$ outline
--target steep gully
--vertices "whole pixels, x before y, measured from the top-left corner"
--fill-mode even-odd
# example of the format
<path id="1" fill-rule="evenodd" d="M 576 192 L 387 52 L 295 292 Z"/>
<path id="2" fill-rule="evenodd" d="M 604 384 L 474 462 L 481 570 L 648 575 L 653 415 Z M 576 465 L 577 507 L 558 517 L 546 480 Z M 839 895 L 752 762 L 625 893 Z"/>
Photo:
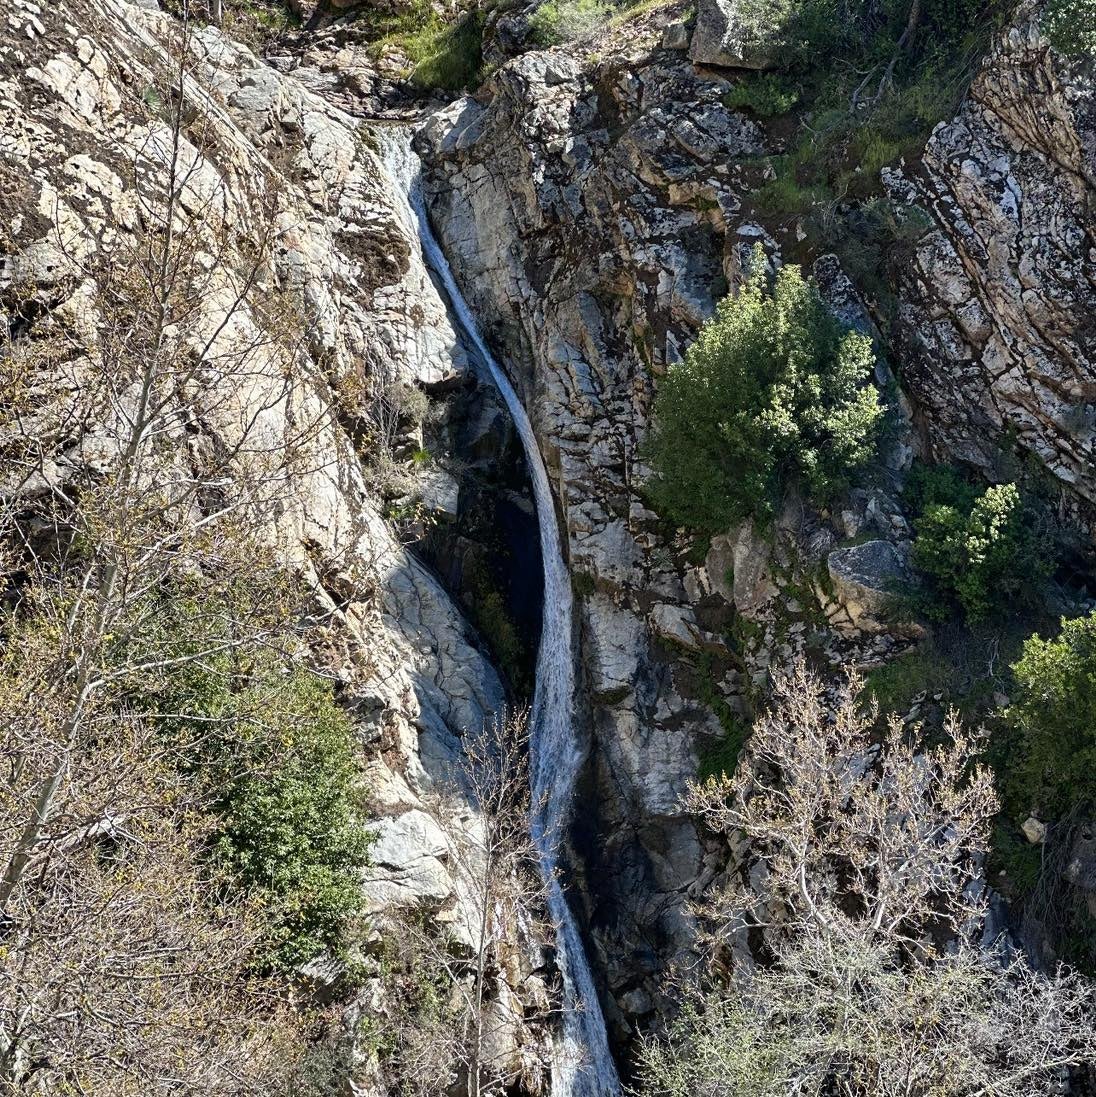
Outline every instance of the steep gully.
<path id="1" fill-rule="evenodd" d="M 530 749 L 534 807 L 533 837 L 541 853 L 551 919 L 556 926 L 556 953 L 564 990 L 562 1031 L 554 1049 L 552 1068 L 552 1097 L 616 1097 L 621 1089 L 608 1044 L 605 1024 L 578 927 L 557 877 L 559 839 L 571 813 L 575 783 L 583 760 L 573 721 L 575 679 L 572 640 L 572 588 L 563 553 L 550 483 L 528 415 L 502 367 L 487 348 L 429 224 L 420 183 L 420 165 L 411 145 L 411 131 L 395 128 L 384 133 L 388 169 L 405 192 L 427 265 L 438 277 L 464 338 L 487 368 L 512 417 L 524 449 L 532 481 L 540 536 L 544 576 L 544 612 L 536 672 Z"/>

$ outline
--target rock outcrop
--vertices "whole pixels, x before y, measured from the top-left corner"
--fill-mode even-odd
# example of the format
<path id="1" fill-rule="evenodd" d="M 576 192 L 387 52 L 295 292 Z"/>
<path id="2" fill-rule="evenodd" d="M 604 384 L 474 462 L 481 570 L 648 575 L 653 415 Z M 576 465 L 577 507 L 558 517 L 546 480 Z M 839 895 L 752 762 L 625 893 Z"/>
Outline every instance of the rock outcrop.
<path id="1" fill-rule="evenodd" d="M 771 11 L 755 3 L 744 3 L 740 0 L 700 0 L 697 10 L 696 24 L 689 48 L 689 57 L 699 65 L 762 70 L 775 67 L 781 47 L 778 32 L 774 25 L 775 7 Z"/>
<path id="2" fill-rule="evenodd" d="M 671 4 L 650 24 L 609 35 L 590 48 L 525 53 L 503 66 L 476 97 L 466 97 L 426 120 L 418 137 L 434 226 L 465 294 L 525 401 L 558 491 L 582 629 L 577 643 L 586 701 L 579 715 L 592 729 L 593 765 L 577 806 L 576 871 L 585 874 L 594 956 L 613 995 L 608 1010 L 620 1038 L 658 1009 L 662 970 L 693 939 L 686 898 L 712 876 L 698 833 L 679 807 L 687 781 L 696 776 L 699 755 L 720 744 L 774 658 L 790 658 L 826 620 L 806 573 L 819 568 L 837 539 L 826 523 L 792 505 L 773 537 L 747 527 L 714 539 L 704 565 L 686 555 L 687 544 L 645 507 L 643 447 L 657 378 L 680 357 L 719 297 L 742 281 L 758 242 L 777 263 L 777 248 L 765 229 L 742 213 L 755 160 L 769 149 L 759 125 L 723 104 L 732 78 L 697 69 L 678 49 L 662 47 L 665 28 L 679 25 L 683 12 Z M 821 272 L 842 299 L 834 305 L 858 324 L 853 288 L 831 261 Z M 738 630 L 734 610 L 758 623 Z M 773 597 L 791 583 L 796 595 Z"/>
<path id="3" fill-rule="evenodd" d="M 690 58 L 681 54 L 685 6 L 667 5 L 650 23 L 607 34 L 591 46 L 526 53 L 505 64 L 475 97 L 465 97 L 427 119 L 418 137 L 434 225 L 465 293 L 525 400 L 557 487 L 581 621 L 578 649 L 594 755 L 574 837 L 595 953 L 612 996 L 609 1012 L 620 1038 L 658 1012 L 661 971 L 692 939 L 686 899 L 710 883 L 719 854 L 706 848 L 678 805 L 701 756 L 718 747 L 763 691 L 769 669 L 809 647 L 835 663 L 871 664 L 907 643 L 880 620 L 890 584 L 906 581 L 909 528 L 894 492 L 917 444 L 906 429 L 889 446 L 870 490 L 854 489 L 835 514 L 819 513 L 792 498 L 769 531 L 746 525 L 714 537 L 701 560 L 689 553 L 688 539 L 669 529 L 645 506 L 643 446 L 657 380 L 683 353 L 718 298 L 743 282 L 759 243 L 769 264 L 782 262 L 777 241 L 747 212 L 758 159 L 777 149 L 758 122 L 726 106 L 725 97 L 740 74 L 692 62 L 742 66 L 745 61 L 697 55 L 713 37 L 703 15 L 716 7 L 730 20 L 734 5 L 702 4 Z M 872 333 L 871 323 L 855 289 L 833 256 L 822 256 L 811 270 L 824 298 L 842 322 Z M 895 386 L 882 363 L 876 380 L 885 391 Z M 897 421 L 909 423 L 909 409 L 899 396 Z"/>
<path id="4" fill-rule="evenodd" d="M 727 621 L 727 604 L 718 596 L 693 606 L 676 557 L 637 490 L 644 476 L 641 448 L 656 375 L 675 359 L 740 267 L 740 246 L 747 248 L 761 231 L 737 224 L 739 164 L 764 148 L 758 127 L 720 103 L 728 84 L 699 77 L 679 52 L 651 52 L 649 45 L 590 70 L 563 50 L 523 54 L 502 68 L 488 86 L 489 102 L 466 98 L 428 120 L 421 135 L 433 221 L 464 291 L 524 398 L 557 484 L 581 623 L 579 650 L 596 759 L 589 783 L 579 794 L 581 861 L 591 881 L 594 954 L 614 993 L 616 1021 L 653 1009 L 663 964 L 690 939 L 684 896 L 701 873 L 703 852 L 692 825 L 677 807 L 687 779 L 695 775 L 700 743 L 720 739 L 723 731 L 678 659 L 682 649 L 701 659 L 719 690 L 731 664 L 720 634 Z"/>
<path id="5" fill-rule="evenodd" d="M 992 479 L 1002 477 L 1002 458 L 1016 447 L 1034 457 L 1053 474 L 1073 515 L 1096 531 L 1096 343 L 1096 87 L 1090 63 L 1060 56 L 1040 34 L 1040 4 L 1024 4 L 1015 22 L 997 38 L 955 120 L 937 126 L 917 171 L 885 173 L 892 199 L 929 224 L 909 265 L 898 269 L 901 288 L 900 324 L 903 376 L 918 407 L 918 421 L 937 456 L 969 463 Z"/>

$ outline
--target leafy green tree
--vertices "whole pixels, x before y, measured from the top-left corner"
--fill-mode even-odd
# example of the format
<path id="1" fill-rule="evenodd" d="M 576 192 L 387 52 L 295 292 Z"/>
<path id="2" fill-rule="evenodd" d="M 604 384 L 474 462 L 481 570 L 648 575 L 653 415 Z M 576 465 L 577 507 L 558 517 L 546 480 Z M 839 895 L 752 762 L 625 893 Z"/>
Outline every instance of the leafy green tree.
<path id="1" fill-rule="evenodd" d="M 784 266 L 770 285 L 758 250 L 754 273 L 736 297 L 724 298 L 680 363 L 672 366 L 658 389 L 648 456 L 655 474 L 648 486 L 655 507 L 683 525 L 714 533 L 746 518 L 769 516 L 781 492 L 792 482 L 800 484 L 812 499 L 823 502 L 847 485 L 850 471 L 864 464 L 874 453 L 883 410 L 876 389 L 868 384 L 875 360 L 870 338 L 842 327 L 796 265 Z"/>
<path id="2" fill-rule="evenodd" d="M 946 616 L 951 603 L 957 603 L 971 620 L 982 620 L 1033 600 L 1050 574 L 1051 562 L 1047 546 L 1015 484 L 994 485 L 975 497 L 961 490 L 942 496 L 928 492 L 924 497 L 924 510 L 916 521 L 916 536 L 912 553 L 914 564 L 935 581 L 939 598 L 929 610 L 930 616 Z"/>
<path id="3" fill-rule="evenodd" d="M 1042 29 L 1054 48 L 1068 56 L 1078 57 L 1086 55 L 1096 56 L 1096 0 L 1049 0 L 1042 13 Z"/>
<path id="4" fill-rule="evenodd" d="M 1011 807 L 1022 816 L 1035 809 L 1045 818 L 1059 818 L 1076 808 L 1092 809 L 1096 804 L 1096 613 L 1086 617 L 1062 620 L 1060 636 L 1050 641 L 1034 635 L 1025 642 L 1022 655 L 1012 668 L 1016 684 L 1008 717 L 1019 738 L 1005 787 Z"/>

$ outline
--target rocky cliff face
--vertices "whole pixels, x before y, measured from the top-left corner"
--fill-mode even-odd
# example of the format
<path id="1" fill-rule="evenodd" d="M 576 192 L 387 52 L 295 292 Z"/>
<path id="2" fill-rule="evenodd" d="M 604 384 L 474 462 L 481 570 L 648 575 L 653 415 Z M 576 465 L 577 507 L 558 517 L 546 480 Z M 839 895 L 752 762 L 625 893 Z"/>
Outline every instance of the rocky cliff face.
<path id="1" fill-rule="evenodd" d="M 900 314 L 903 377 L 919 407 L 919 421 L 935 453 L 970 463 L 992 479 L 1001 475 L 1002 454 L 1017 446 L 1052 473 L 1068 509 L 1091 530 L 1096 529 L 1096 480 L 1092 475 L 1096 441 L 1096 120 L 1096 87 L 1089 62 L 1068 59 L 1053 51 L 1039 31 L 1039 5 L 1024 4 L 1012 26 L 998 37 L 956 118 L 936 128 L 920 165 L 886 177 L 891 196 L 928 214 L 931 224 L 908 267 L 898 271 L 902 295 Z"/>
<path id="2" fill-rule="evenodd" d="M 184 167 L 175 227 L 192 249 L 207 249 L 226 286 L 248 268 L 255 238 L 269 231 L 275 243 L 243 308 L 232 308 L 232 293 L 207 293 L 196 304 L 226 360 L 264 335 L 264 325 L 301 317 L 291 344 L 265 351 L 253 377 L 210 374 L 196 400 L 215 437 L 229 438 L 234 420 L 262 416 L 268 436 L 286 446 L 310 416 L 323 423 L 290 487 L 284 512 L 264 535 L 284 547 L 289 565 L 304 579 L 328 622 L 314 657 L 335 675 L 360 729 L 378 838 L 363 887 L 376 914 L 404 904 L 424 906 L 459 928 L 462 911 L 449 850 L 462 828 L 478 825 L 465 804 L 452 802 L 440 813 L 426 801 L 459 760 L 461 734 L 479 727 L 504 705 L 504 690 L 473 633 L 437 580 L 396 541 L 370 468 L 355 445 L 374 396 L 390 386 L 460 386 L 469 364 L 423 265 L 405 199 L 385 160 L 386 139 L 308 88 L 324 82 L 314 74 L 284 75 L 211 28 L 197 28 L 187 41 L 172 16 L 118 0 L 71 0 L 49 5 L 13 0 L 0 17 L 0 298 L 13 339 L 47 339 L 51 317 L 71 316 L 142 230 L 142 205 L 166 186 L 173 140 L 170 105 L 184 97 L 178 159 Z M 94 409 L 79 409 L 79 388 L 74 399 L 85 424 L 76 436 L 66 428 L 61 404 L 41 475 L 59 484 L 96 457 Z M 498 977 L 513 1016 L 507 1027 L 516 1047 L 535 1048 L 538 1039 L 521 1028 L 521 997 L 535 980 L 529 958 Z M 30 498 L 43 487 L 36 478 L 5 468 L 1 485 L 6 499 Z M 293 399 L 263 404 L 267 388 L 290 376 Z M 42 377 L 37 391 L 50 392 L 55 379 Z M 79 354 L 96 354 L 92 336 Z"/>
<path id="3" fill-rule="evenodd" d="M 681 53 L 651 53 L 650 45 L 591 66 L 557 51 L 524 54 L 498 72 L 482 99 L 464 99 L 428 121 L 422 133 L 432 217 L 464 290 L 522 392 L 557 486 L 581 621 L 578 643 L 585 702 L 578 716 L 591 726 L 596 761 L 577 808 L 584 865 L 593 885 L 589 918 L 598 959 L 614 995 L 617 1021 L 650 1011 L 665 958 L 684 945 L 690 934 L 683 900 L 703 873 L 703 850 L 691 824 L 679 816 L 678 801 L 687 779 L 696 774 L 698 742 L 723 734 L 711 711 L 681 681 L 680 650 L 704 654 L 716 691 L 731 668 L 718 633 L 726 618 L 726 603 L 709 597 L 695 568 L 686 587 L 675 551 L 638 494 L 644 471 L 639 453 L 657 375 L 675 358 L 739 268 L 741 251 L 762 234 L 758 227 L 739 225 L 738 163 L 764 148 L 758 127 L 722 106 L 723 80 L 699 77 Z"/>
<path id="4" fill-rule="evenodd" d="M 841 514 L 817 515 L 791 505 L 770 539 L 746 528 L 715 539 L 701 566 L 644 505 L 642 445 L 657 377 L 680 355 L 718 297 L 738 284 L 756 242 L 777 262 L 780 250 L 764 226 L 748 216 L 752 161 L 779 146 L 761 127 L 722 103 L 737 73 L 690 64 L 677 8 L 671 5 L 590 47 L 523 54 L 505 65 L 480 92 L 429 118 L 420 134 L 435 225 L 468 296 L 523 392 L 555 476 L 582 618 L 578 643 L 593 741 L 593 762 L 576 839 L 588 876 L 588 921 L 613 1000 L 619 1036 L 657 1004 L 657 972 L 691 937 L 685 899 L 708 883 L 719 866 L 676 807 L 699 757 L 725 734 L 714 713 L 733 717 L 771 662 L 812 644 L 836 662 L 871 664 L 905 641 L 878 622 L 888 584 L 908 574 L 908 524 L 881 471 L 872 489 L 853 492 Z M 993 475 L 1000 447 L 1010 432 L 1086 504 L 1092 499 L 1092 330 L 1094 129 L 1091 78 L 1049 51 L 1030 6 L 995 45 L 957 119 L 936 129 L 922 163 L 887 175 L 893 200 L 922 207 L 933 221 L 910 264 L 897 273 L 902 289 L 899 368 L 913 405 L 898 409 L 920 429 L 902 435 L 884 463 L 897 473 L 925 443 L 939 459 L 969 462 Z M 813 271 L 836 313 L 870 328 L 854 291 L 831 257 Z"/>
<path id="5" fill-rule="evenodd" d="M 555 484 L 578 605 L 579 720 L 591 737 L 591 765 L 579 797 L 572 858 L 594 961 L 609 992 L 609 1019 L 619 1039 L 657 1014 L 663 970 L 693 939 L 687 900 L 724 871 L 727 851 L 707 845 L 678 806 L 701 755 L 725 742 L 770 664 L 808 646 L 837 663 L 876 661 L 905 641 L 879 626 L 878 607 L 888 579 L 906 574 L 909 527 L 888 486 L 917 445 L 998 476 L 1003 450 L 1017 443 L 1056 476 L 1072 514 L 1096 530 L 1096 221 L 1096 94 L 1090 70 L 1049 51 L 1030 6 L 997 42 L 956 119 L 937 128 L 921 163 L 886 174 L 891 198 L 930 226 L 900 270 L 899 366 L 915 428 L 889 454 L 875 486 L 853 491 L 839 513 L 818 515 L 791 500 L 771 535 L 732 529 L 698 553 L 644 505 L 642 448 L 658 377 L 679 358 L 719 297 L 739 284 L 757 243 L 777 263 L 779 246 L 748 210 L 759 156 L 777 148 L 761 125 L 723 104 L 736 74 L 693 65 L 684 3 L 671 3 L 584 47 L 532 52 L 496 33 L 498 70 L 481 91 L 427 117 L 419 135 L 433 220 L 463 290 L 527 404 Z M 307 317 L 305 345 L 269 367 L 293 372 L 309 407 L 333 409 L 313 470 L 299 479 L 277 534 L 333 621 L 319 656 L 329 664 L 360 719 L 380 837 L 366 888 L 377 911 L 411 901 L 460 919 L 446 832 L 472 824 L 458 803 L 439 820 L 426 796 L 457 758 L 461 734 L 503 704 L 503 686 L 439 581 L 396 543 L 372 472 L 356 445 L 372 394 L 403 383 L 465 408 L 434 426 L 431 443 L 479 472 L 470 492 L 491 497 L 473 520 L 463 508 L 468 484 L 435 468 L 427 494 L 443 517 L 429 557 L 450 585 L 474 601 L 468 569 L 485 566 L 481 527 L 499 526 L 500 507 L 526 508 L 516 447 L 496 401 L 485 400 L 415 245 L 414 229 L 387 160 L 388 138 L 352 113 L 407 114 L 410 102 L 379 76 L 353 35 L 315 36 L 265 61 L 211 29 L 198 30 L 188 46 L 199 73 L 178 87 L 179 25 L 154 6 L 113 0 L 10 0 L 0 18 L 0 296 L 13 336 L 33 339 L 36 324 L 94 290 L 95 271 L 139 231 L 138 188 L 163 183 L 167 135 L 162 106 L 181 94 L 189 104 L 182 148 L 192 179 L 183 220 L 216 208 L 229 268 L 245 268 L 249 233 L 272 218 L 277 242 L 259 288 Z M 831 256 L 813 265 L 826 298 L 848 322 L 870 327 L 853 288 Z M 527 957 L 508 977 L 516 1047 L 535 1048 L 540 1035 L 520 1026 L 521 994 L 536 996 L 540 977 Z M 57 433 L 52 475 L 87 460 L 88 446 Z M 9 497 L 35 486 L 4 481 Z M 284 408 L 273 429 L 292 433 Z M 222 305 L 202 302 L 213 324 Z"/>

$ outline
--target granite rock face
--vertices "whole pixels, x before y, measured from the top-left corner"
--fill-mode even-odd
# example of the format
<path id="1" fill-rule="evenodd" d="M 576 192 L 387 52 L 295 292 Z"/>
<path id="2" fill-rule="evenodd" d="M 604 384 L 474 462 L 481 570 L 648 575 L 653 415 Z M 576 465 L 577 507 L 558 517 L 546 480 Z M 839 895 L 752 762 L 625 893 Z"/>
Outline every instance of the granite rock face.
<path id="1" fill-rule="evenodd" d="M 432 220 L 465 295 L 525 401 L 557 489 L 580 622 L 577 656 L 584 680 L 578 718 L 592 730 L 592 764 L 576 808 L 575 863 L 591 933 L 591 953 L 611 993 L 607 1006 L 618 1038 L 658 1009 L 662 970 L 693 938 L 686 898 L 706 872 L 701 840 L 678 806 L 701 753 L 725 735 L 710 701 L 719 696 L 727 713 L 742 709 L 744 685 L 726 641 L 736 595 L 753 609 L 765 601 L 768 547 L 747 528 L 710 556 L 708 569 L 689 560 L 642 501 L 643 447 L 656 380 L 681 354 L 727 287 L 739 284 L 757 241 L 776 251 L 764 230 L 741 214 L 748 162 L 766 150 L 760 127 L 721 103 L 729 81 L 699 72 L 678 50 L 661 48 L 661 23 L 595 60 L 562 50 L 523 54 L 502 67 L 478 96 L 461 99 L 426 120 L 418 135 Z"/>
<path id="2" fill-rule="evenodd" d="M 903 376 L 918 407 L 918 421 L 936 455 L 972 465 L 993 479 L 1000 475 L 1001 452 L 1015 445 L 1047 467 L 1060 487 L 1066 509 L 1090 529 L 1096 531 L 1096 322 L 1096 88 L 1090 64 L 1057 55 L 1039 32 L 1039 5 L 1026 4 L 986 58 L 957 117 L 936 127 L 918 171 L 886 173 L 891 197 L 927 228 L 909 265 L 899 268 Z"/>

